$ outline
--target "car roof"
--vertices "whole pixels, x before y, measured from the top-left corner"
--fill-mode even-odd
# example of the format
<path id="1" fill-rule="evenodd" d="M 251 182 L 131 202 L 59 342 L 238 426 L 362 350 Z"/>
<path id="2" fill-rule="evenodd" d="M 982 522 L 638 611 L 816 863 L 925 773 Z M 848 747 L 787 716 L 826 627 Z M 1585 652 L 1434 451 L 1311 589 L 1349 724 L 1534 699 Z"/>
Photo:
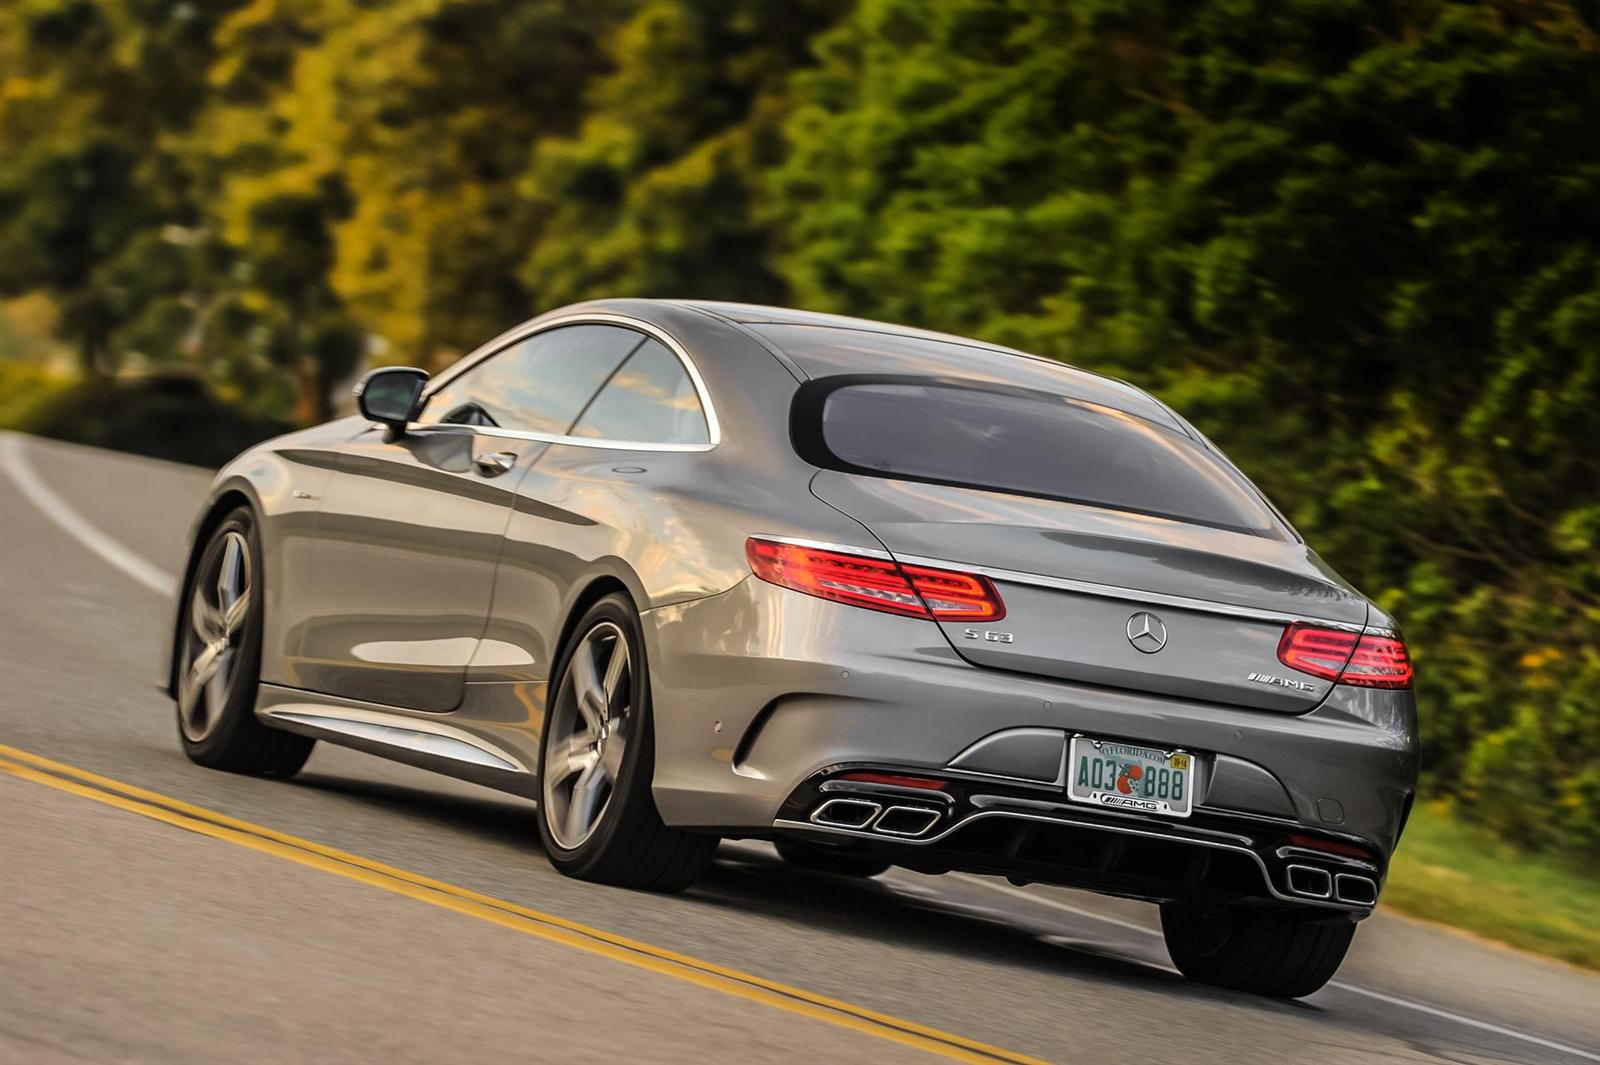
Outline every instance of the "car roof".
<path id="1" fill-rule="evenodd" d="M 677 300 L 669 302 L 699 310 L 743 325 L 780 350 L 811 378 L 856 373 L 869 373 L 948 377 L 1040 389 L 1112 407 L 1189 435 L 1193 431 L 1166 406 L 1136 386 L 1041 356 L 965 337 L 858 318 L 796 309 L 720 301 Z"/>

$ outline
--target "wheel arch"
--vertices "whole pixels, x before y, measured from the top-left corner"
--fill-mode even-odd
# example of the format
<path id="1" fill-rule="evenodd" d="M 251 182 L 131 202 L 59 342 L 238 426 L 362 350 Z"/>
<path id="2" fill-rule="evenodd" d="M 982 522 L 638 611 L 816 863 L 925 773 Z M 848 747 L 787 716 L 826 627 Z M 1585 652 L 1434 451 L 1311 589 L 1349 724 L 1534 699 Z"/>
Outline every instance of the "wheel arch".
<path id="1" fill-rule="evenodd" d="M 623 575 L 634 576 L 624 568 L 622 572 L 602 571 L 576 585 L 569 604 L 565 610 L 551 659 L 552 671 L 548 679 L 546 699 L 551 698 L 559 679 L 554 670 L 555 666 L 562 662 L 569 646 L 576 634 L 578 623 L 593 605 L 611 594 L 620 593 L 628 600 L 640 622 L 641 653 L 645 656 L 647 670 L 651 663 L 647 624 L 643 616 L 649 602 L 640 588 L 631 587 Z M 659 736 L 660 720 L 655 711 L 655 690 L 651 686 L 651 726 L 653 734 Z M 650 669 L 649 675 L 653 686 L 654 669 Z"/>
<path id="2" fill-rule="evenodd" d="M 639 598 L 623 579 L 613 573 L 602 573 L 594 576 L 575 588 L 566 610 L 553 648 L 552 665 L 561 662 L 575 633 L 579 621 L 593 605 L 609 595 L 620 592 L 627 597 L 635 612 L 639 612 Z M 553 688 L 558 678 L 552 674 L 548 681 Z"/>

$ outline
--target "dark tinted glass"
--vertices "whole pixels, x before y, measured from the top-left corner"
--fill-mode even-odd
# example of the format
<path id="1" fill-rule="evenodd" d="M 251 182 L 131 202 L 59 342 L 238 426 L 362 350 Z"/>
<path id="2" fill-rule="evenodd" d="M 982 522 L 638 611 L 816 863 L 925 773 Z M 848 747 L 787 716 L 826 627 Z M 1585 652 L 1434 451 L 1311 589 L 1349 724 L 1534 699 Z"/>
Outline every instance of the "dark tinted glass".
<path id="1" fill-rule="evenodd" d="M 659 342 L 648 338 L 604 386 L 571 431 L 574 436 L 643 443 L 698 444 L 709 443 L 708 427 L 699 399 L 684 366 L 672 352 Z"/>
<path id="2" fill-rule="evenodd" d="M 603 325 L 574 325 L 542 332 L 496 354 L 432 394 L 420 419 L 422 423 L 457 423 L 563 435 L 598 388 L 644 338 L 639 332 Z"/>
<path id="3" fill-rule="evenodd" d="M 1053 498 L 1277 537 L 1286 535 L 1282 525 L 1237 472 L 1190 438 L 1119 410 L 1041 393 L 1000 392 L 935 385 L 864 384 L 842 387 L 829 395 L 823 408 L 823 438 L 829 452 L 845 464 L 882 474 Z"/>

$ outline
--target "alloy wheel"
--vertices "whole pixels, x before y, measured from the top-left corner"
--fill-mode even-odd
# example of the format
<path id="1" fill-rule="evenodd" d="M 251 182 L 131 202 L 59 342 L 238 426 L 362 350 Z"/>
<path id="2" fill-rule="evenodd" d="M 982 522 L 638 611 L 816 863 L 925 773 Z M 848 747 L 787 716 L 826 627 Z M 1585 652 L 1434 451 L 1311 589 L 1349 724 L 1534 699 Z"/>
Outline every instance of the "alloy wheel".
<path id="1" fill-rule="evenodd" d="M 585 632 L 570 659 L 551 711 L 542 786 L 544 817 L 554 841 L 567 851 L 581 846 L 601 823 L 619 779 L 632 721 L 632 664 L 627 637 L 617 624 L 603 620 Z"/>
<path id="2" fill-rule="evenodd" d="M 252 600 L 252 577 L 249 544 L 242 533 L 232 529 L 217 540 L 207 552 L 193 584 L 187 613 L 182 674 L 179 679 L 179 720 L 185 736 L 192 742 L 201 742 L 215 730 L 232 693 L 243 635 Z"/>

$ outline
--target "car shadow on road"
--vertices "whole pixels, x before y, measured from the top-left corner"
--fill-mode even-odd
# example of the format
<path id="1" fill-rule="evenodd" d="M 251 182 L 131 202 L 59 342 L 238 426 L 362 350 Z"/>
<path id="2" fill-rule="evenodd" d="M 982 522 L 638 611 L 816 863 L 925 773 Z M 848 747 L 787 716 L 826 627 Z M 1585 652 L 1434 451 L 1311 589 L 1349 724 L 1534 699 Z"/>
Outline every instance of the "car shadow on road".
<path id="1" fill-rule="evenodd" d="M 1072 934 L 1072 930 L 1009 908 L 991 907 L 937 894 L 914 895 L 876 879 L 861 880 L 794 869 L 768 850 L 724 845 L 712 867 L 689 892 L 666 901 L 679 905 L 710 908 L 777 921 L 875 946 L 886 945 L 1057 975 L 1071 975 L 1099 982 L 1245 1006 L 1267 1011 L 1322 1012 L 1319 1007 L 1301 1002 L 1276 1002 L 1193 984 L 1168 969 L 1118 950 L 1114 940 Z M 375 804 L 414 823 L 506 847 L 517 860 L 539 860 L 540 846 L 533 804 L 509 796 L 504 799 L 456 794 L 403 784 L 319 773 L 304 773 L 292 784 L 364 804 Z"/>
<path id="2" fill-rule="evenodd" d="M 1097 939 L 1015 911 L 935 894 L 914 895 L 876 879 L 857 879 L 796 870 L 774 855 L 724 847 L 716 864 L 684 899 L 698 904 L 738 910 L 869 943 L 908 947 L 922 954 L 946 955 L 1055 975 L 1074 975 L 1099 982 L 1180 995 L 1199 1001 L 1226 1002 L 1270 1012 L 1321 1013 L 1320 1007 L 1302 1002 L 1280 1002 L 1194 984 L 1169 969 L 1119 950 L 1114 939 Z"/>
<path id="3" fill-rule="evenodd" d="M 1003 914 L 954 907 L 933 896 L 913 897 L 873 879 L 855 879 L 793 869 L 775 857 L 756 856 L 742 850 L 732 857 L 725 847 L 719 860 L 684 900 L 795 923 L 817 932 L 915 949 L 916 951 L 1059 972 L 1065 954 L 1081 972 L 1124 982 L 1145 982 L 1165 986 L 1181 979 L 1145 963 L 1104 952 L 1063 948 L 1044 941 L 1036 928 L 1023 927 Z"/>
<path id="4" fill-rule="evenodd" d="M 532 804 L 509 796 L 503 799 L 453 794 L 402 784 L 318 773 L 303 773 L 292 780 L 292 785 L 358 801 L 364 804 L 376 804 L 413 822 L 470 834 L 482 840 L 511 846 L 538 857 L 541 845 Z"/>

